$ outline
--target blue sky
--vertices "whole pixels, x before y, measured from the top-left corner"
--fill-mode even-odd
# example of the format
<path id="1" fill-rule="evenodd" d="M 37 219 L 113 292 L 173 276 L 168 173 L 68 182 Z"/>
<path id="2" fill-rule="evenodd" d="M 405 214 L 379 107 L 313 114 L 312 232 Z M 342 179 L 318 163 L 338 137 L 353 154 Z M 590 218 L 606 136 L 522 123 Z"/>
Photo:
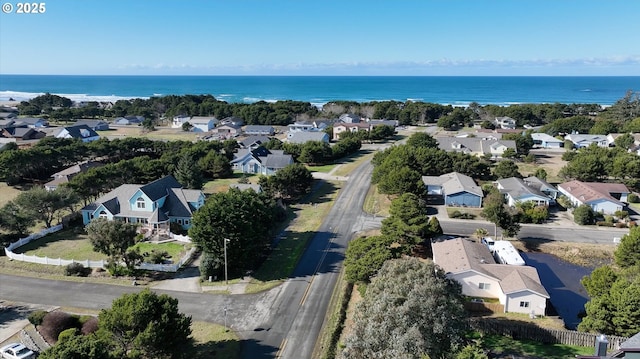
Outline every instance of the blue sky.
<path id="1" fill-rule="evenodd" d="M 40 14 L 15 14 L 16 1 L 0 0 L 3 5 L 10 3 L 15 6 L 11 13 L 0 13 L 0 74 L 246 75 L 554 75 L 640 76 L 640 0 L 458 0 L 365 1 L 355 0 L 196 0 L 45 0 L 46 13 Z"/>

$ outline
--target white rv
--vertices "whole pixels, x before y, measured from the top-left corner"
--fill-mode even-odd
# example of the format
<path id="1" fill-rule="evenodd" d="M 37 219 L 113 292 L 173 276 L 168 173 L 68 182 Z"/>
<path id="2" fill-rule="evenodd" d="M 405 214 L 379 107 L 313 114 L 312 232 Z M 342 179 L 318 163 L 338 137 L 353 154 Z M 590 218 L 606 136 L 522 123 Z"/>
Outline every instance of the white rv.
<path id="1" fill-rule="evenodd" d="M 526 264 L 515 247 L 508 241 L 495 241 L 493 244 L 493 250 L 492 252 L 494 257 L 498 263 L 522 266 Z"/>

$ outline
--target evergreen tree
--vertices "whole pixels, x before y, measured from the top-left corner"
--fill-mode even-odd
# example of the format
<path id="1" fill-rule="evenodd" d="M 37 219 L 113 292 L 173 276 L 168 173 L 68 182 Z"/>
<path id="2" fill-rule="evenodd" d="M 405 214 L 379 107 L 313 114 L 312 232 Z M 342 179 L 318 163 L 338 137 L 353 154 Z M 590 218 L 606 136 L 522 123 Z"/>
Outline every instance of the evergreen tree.
<path id="1" fill-rule="evenodd" d="M 186 188 L 195 189 L 201 189 L 203 185 L 202 170 L 201 172 L 200 168 L 197 163 L 191 155 L 184 153 L 180 158 L 176 166 L 174 173 L 176 180 Z"/>

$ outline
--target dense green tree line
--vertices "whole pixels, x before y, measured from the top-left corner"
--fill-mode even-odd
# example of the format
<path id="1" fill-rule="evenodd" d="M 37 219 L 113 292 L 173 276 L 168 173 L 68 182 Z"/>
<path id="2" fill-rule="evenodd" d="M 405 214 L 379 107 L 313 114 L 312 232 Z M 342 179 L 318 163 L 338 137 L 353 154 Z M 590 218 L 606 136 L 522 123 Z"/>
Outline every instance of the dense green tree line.
<path id="1" fill-rule="evenodd" d="M 221 119 L 231 116 L 243 118 L 247 124 L 286 125 L 294 122 L 299 116 L 308 117 L 333 117 L 341 114 L 332 113 L 331 109 L 337 106 L 348 112 L 352 112 L 367 117 L 395 120 L 402 125 L 416 125 L 441 121 L 440 126 L 447 128 L 468 125 L 475 121 L 486 121 L 490 124 L 496 117 L 508 116 L 516 120 L 517 127 L 547 125 L 543 131 L 552 135 L 562 132 L 578 131 L 582 133 L 620 132 L 640 132 L 640 96 L 638 92 L 629 91 L 612 106 L 605 108 L 596 104 L 520 104 L 507 106 L 470 104 L 467 108 L 415 101 L 378 101 L 361 103 L 350 101 L 333 101 L 324 105 L 322 112 L 315 106 L 307 102 L 287 100 L 270 103 L 263 101 L 248 104 L 223 102 L 210 95 L 174 95 L 144 99 L 118 100 L 112 107 L 103 108 L 98 102 L 89 102 L 80 107 L 72 107 L 72 103 L 69 99 L 54 95 L 48 94 L 23 102 L 18 106 L 21 115 L 43 116 L 54 119 L 67 119 L 101 117 L 114 118 L 129 115 L 140 115 L 153 120 L 162 118 L 169 119 L 176 115 L 184 114 L 194 116 L 214 116 Z"/>
<path id="2" fill-rule="evenodd" d="M 625 148 L 619 147 L 605 148 L 594 145 L 576 150 L 571 150 L 563 154 L 563 159 L 569 162 L 560 170 L 559 175 L 567 179 L 575 179 L 583 181 L 601 181 L 609 179 L 615 179 L 623 181 L 627 186 L 638 189 L 640 176 L 640 157 L 633 153 L 629 153 Z"/>
<path id="3" fill-rule="evenodd" d="M 406 145 L 394 146 L 383 151 L 377 152 L 374 156 L 372 162 L 374 166 L 372 177 L 372 183 L 377 184 L 380 192 L 387 194 L 398 194 L 409 192 L 420 195 L 424 193 L 424 185 L 421 180 L 422 176 L 435 176 L 456 171 L 478 179 L 487 179 L 491 177 L 489 164 L 477 157 L 457 152 L 447 152 L 437 148 L 437 142 L 428 140 L 427 134 L 416 134 L 411 137 Z M 420 136 L 414 141 L 413 136 Z"/>

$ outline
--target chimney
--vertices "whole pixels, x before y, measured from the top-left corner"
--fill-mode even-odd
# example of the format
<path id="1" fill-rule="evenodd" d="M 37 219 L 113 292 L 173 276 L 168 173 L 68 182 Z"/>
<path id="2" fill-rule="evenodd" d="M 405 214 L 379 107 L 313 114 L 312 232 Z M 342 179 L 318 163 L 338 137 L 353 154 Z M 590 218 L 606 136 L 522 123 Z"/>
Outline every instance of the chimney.
<path id="1" fill-rule="evenodd" d="M 595 356 L 602 357 L 604 358 L 607 355 L 608 341 L 605 335 L 601 334 L 596 337 L 595 342 Z"/>

